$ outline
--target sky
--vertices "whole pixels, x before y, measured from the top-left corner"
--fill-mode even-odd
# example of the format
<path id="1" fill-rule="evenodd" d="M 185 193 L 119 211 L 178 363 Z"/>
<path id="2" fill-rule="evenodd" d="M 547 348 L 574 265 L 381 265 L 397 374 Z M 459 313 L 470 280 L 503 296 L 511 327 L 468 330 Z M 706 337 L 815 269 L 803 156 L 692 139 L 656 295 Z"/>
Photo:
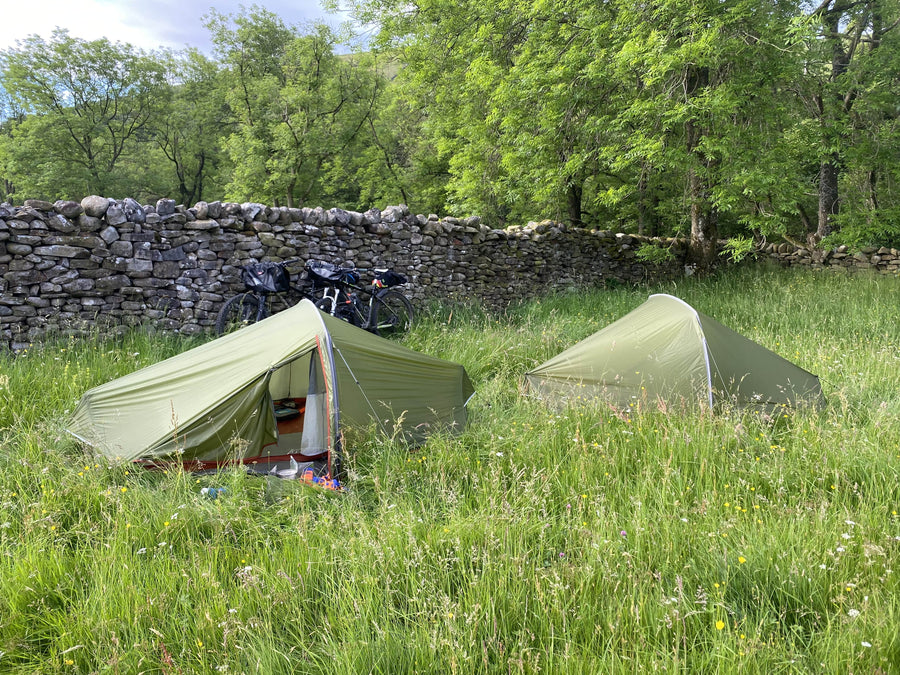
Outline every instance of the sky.
<path id="1" fill-rule="evenodd" d="M 113 42 L 120 41 L 148 51 L 161 48 L 182 49 L 189 45 L 211 54 L 211 43 L 202 17 L 212 8 L 223 14 L 239 14 L 241 4 L 247 7 L 256 4 L 278 15 L 290 26 L 314 21 L 338 27 L 345 17 L 326 13 L 316 0 L 0 0 L 0 13 L 3 19 L 0 29 L 0 50 L 16 47 L 16 42 L 32 34 L 48 39 L 55 27 L 67 28 L 73 37 L 91 40 L 105 37 Z"/>

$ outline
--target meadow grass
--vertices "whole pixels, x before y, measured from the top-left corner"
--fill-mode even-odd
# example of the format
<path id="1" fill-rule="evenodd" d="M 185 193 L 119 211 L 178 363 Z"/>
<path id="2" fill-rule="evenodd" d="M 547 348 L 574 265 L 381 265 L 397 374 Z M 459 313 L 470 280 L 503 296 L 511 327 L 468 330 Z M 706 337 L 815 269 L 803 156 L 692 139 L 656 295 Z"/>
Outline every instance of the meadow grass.
<path id="1" fill-rule="evenodd" d="M 65 420 L 85 389 L 184 350 L 198 342 L 134 332 L 112 340 L 67 339 L 0 359 L 0 672 L 238 673 L 582 673 L 654 671 L 763 673 L 900 672 L 900 596 L 898 592 L 900 429 L 900 279 L 750 269 L 712 278 L 651 287 L 571 291 L 490 313 L 470 307 L 433 305 L 405 343 L 416 349 L 465 364 L 476 386 L 468 428 L 461 435 L 436 437 L 413 451 L 366 429 L 348 433 L 347 490 L 341 494 L 229 472 L 212 477 L 146 472 L 91 456 L 65 436 Z M 598 406 L 553 410 L 520 394 L 522 373 L 638 306 L 650 292 L 668 292 L 820 376 L 829 402 L 823 411 L 785 411 L 776 418 L 653 411 L 629 416 Z M 224 486 L 227 493 L 216 501 L 200 497 L 201 486 Z"/>

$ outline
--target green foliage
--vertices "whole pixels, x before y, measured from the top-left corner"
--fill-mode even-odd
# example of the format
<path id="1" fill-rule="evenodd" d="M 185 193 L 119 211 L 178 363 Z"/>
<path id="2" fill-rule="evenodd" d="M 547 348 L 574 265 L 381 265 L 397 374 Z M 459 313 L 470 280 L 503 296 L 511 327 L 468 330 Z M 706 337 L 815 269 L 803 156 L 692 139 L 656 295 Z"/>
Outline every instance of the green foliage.
<path id="1" fill-rule="evenodd" d="M 314 673 L 403 672 L 781 672 L 793 661 L 792 670 L 891 672 L 897 662 L 896 621 L 900 607 L 895 559 L 900 435 L 900 328 L 885 298 L 897 292 L 897 278 L 799 273 L 749 268 L 721 277 L 643 289 L 579 291 L 521 304 L 497 316 L 472 307 L 435 306 L 406 339 L 411 347 L 465 364 L 477 387 L 469 428 L 459 437 L 434 437 L 413 452 L 365 428 L 348 431 L 348 489 L 340 494 L 230 471 L 206 477 L 114 465 L 81 449 L 61 430 L 81 391 L 197 344 L 137 332 L 113 341 L 70 339 L 0 360 L 0 670 L 23 672 L 95 672 L 114 666 L 122 671 Z M 787 411 L 771 422 L 739 415 L 697 416 L 676 411 L 621 415 L 601 406 L 551 410 L 518 394 L 523 372 L 625 314 L 643 301 L 648 291 L 672 292 L 711 316 L 821 376 L 829 404 L 824 411 Z M 213 501 L 199 494 L 205 485 L 227 488 Z"/>
<path id="2" fill-rule="evenodd" d="M 360 0 L 355 6 L 358 17 L 380 24 L 379 41 L 384 48 L 399 46 L 415 99 L 430 112 L 422 129 L 449 164 L 448 207 L 451 211 L 474 210 L 497 222 L 551 216 L 575 222 L 617 222 L 619 227 L 657 235 L 683 231 L 689 222 L 695 242 L 708 248 L 718 234 L 744 235 L 749 229 L 769 236 L 792 235 L 801 239 L 816 229 L 823 185 L 819 179 L 822 162 L 835 152 L 847 166 L 835 190 L 844 195 L 849 215 L 833 219 L 835 223 L 876 237 L 893 235 L 896 191 L 887 160 L 896 144 L 882 138 L 886 131 L 892 138 L 896 113 L 893 71 L 898 7 L 895 2 L 823 3 L 815 13 L 803 2 L 764 5 L 754 2 L 574 3 L 489 1 L 476 3 L 433 2 L 415 12 L 392 0 Z M 831 62 L 839 47 L 852 66 L 836 74 Z M 848 159 L 858 149 L 858 170 Z M 849 112 L 865 106 L 866 116 Z"/>
<path id="3" fill-rule="evenodd" d="M 289 206 L 309 204 L 329 191 L 323 180 L 331 163 L 341 164 L 367 123 L 378 94 L 380 79 L 364 58 L 341 59 L 334 52 L 336 38 L 326 26 L 317 26 L 304 33 L 287 26 L 274 14 L 257 7 L 233 17 L 224 16 L 213 12 L 209 24 L 218 53 L 227 69 L 224 77 L 228 84 L 226 98 L 236 121 L 235 130 L 227 137 L 226 148 L 234 169 L 227 191 L 232 199 L 284 203 Z"/>
<path id="4" fill-rule="evenodd" d="M 675 260 L 675 255 L 671 248 L 653 243 L 643 243 L 638 249 L 635 254 L 640 261 L 650 264 L 661 264 Z"/>
<path id="5" fill-rule="evenodd" d="M 29 190 L 28 197 L 53 197 L 81 194 L 114 194 L 124 182 L 118 173 L 124 159 L 135 150 L 137 140 L 165 96 L 163 88 L 163 70 L 157 60 L 128 45 L 102 39 L 88 42 L 69 36 L 67 31 L 57 29 L 48 43 L 35 35 L 0 54 L 0 82 L 18 106 L 31 116 L 16 124 L 11 136 L 4 138 L 4 166 L 20 190 Z M 37 171 L 31 162 L 39 163 Z"/>
<path id="6" fill-rule="evenodd" d="M 725 249 L 721 254 L 727 256 L 734 264 L 742 261 L 755 250 L 755 241 L 750 237 L 739 236 L 733 237 L 727 240 L 725 245 Z"/>
<path id="7" fill-rule="evenodd" d="M 217 64 L 195 50 L 169 56 L 167 67 L 170 77 L 168 106 L 164 113 L 157 116 L 151 121 L 152 137 L 166 167 L 170 188 L 160 196 L 177 196 L 179 203 L 192 204 L 202 199 L 217 199 L 223 195 L 221 170 L 226 163 L 219 142 L 234 121 L 225 100 L 227 84 Z"/>
<path id="8" fill-rule="evenodd" d="M 900 5 L 894 0 L 759 3 L 753 0 L 689 1 L 431 0 L 413 7 L 398 0 L 356 0 L 349 5 L 361 24 L 373 27 L 366 53 L 346 54 L 347 25 L 338 34 L 322 26 L 291 27 L 275 14 L 255 5 L 229 16 L 212 10 L 206 20 L 217 52 L 214 61 L 193 52 L 144 54 L 124 45 L 76 40 L 61 30 L 47 43 L 36 37 L 0 54 L 0 188 L 4 194 L 54 199 L 98 192 L 147 198 L 172 195 L 185 202 L 223 197 L 288 205 L 335 206 L 358 210 L 402 201 L 415 211 L 479 216 L 496 227 L 546 218 L 652 236 L 691 235 L 693 256 L 709 260 L 717 238 L 760 236 L 852 246 L 893 245 L 900 241 L 898 70 L 900 66 Z"/>

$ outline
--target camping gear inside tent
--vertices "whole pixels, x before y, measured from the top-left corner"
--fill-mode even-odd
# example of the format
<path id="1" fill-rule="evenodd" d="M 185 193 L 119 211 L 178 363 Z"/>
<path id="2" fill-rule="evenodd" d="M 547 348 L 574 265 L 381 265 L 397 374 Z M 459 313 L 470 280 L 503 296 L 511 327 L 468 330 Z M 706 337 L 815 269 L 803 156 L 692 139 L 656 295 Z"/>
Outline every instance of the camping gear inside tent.
<path id="1" fill-rule="evenodd" d="M 526 386 L 531 392 L 544 399 L 562 402 L 602 399 L 619 408 L 635 407 L 649 403 L 698 403 L 710 409 L 722 403 L 769 413 L 782 406 L 822 405 L 823 399 L 818 378 L 767 349 L 697 311 L 680 299 L 664 294 L 655 294 L 635 310 L 526 374 Z"/>
<path id="2" fill-rule="evenodd" d="M 292 468 L 301 475 L 312 469 L 319 475 L 336 475 L 342 427 L 377 423 L 387 434 L 398 428 L 407 439 L 416 443 L 437 429 L 459 430 L 466 424 L 466 403 L 475 390 L 462 366 L 411 350 L 320 312 L 309 300 L 250 326 L 85 392 L 73 415 L 68 431 L 111 459 L 157 463 L 177 461 L 192 470 L 209 469 L 238 461 L 264 473 L 275 467 Z"/>

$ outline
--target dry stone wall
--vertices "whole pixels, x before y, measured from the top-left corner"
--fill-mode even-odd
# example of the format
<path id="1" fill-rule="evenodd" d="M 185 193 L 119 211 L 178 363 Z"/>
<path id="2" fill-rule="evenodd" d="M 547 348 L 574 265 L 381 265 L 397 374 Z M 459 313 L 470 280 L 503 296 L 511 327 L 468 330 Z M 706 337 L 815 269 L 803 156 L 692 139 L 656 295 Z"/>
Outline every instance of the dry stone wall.
<path id="1" fill-rule="evenodd" d="M 404 205 L 359 213 L 336 209 L 271 207 L 255 203 L 200 202 L 189 209 L 165 198 L 151 205 L 90 195 L 80 202 L 27 200 L 22 207 L 0 204 L 0 347 L 20 349 L 50 333 L 66 333 L 144 324 L 192 335 L 210 329 L 224 300 L 242 289 L 239 267 L 255 260 L 318 259 L 362 268 L 391 267 L 410 279 L 403 291 L 415 300 L 432 298 L 502 307 L 511 301 L 571 287 L 600 285 L 611 281 L 634 283 L 680 276 L 685 272 L 683 242 L 654 240 L 675 252 L 674 260 L 661 265 L 645 265 L 635 255 L 646 239 L 607 231 L 572 228 L 549 221 L 496 230 L 474 217 L 462 219 L 411 214 Z M 854 254 L 845 248 L 812 253 L 785 243 L 763 247 L 758 253 L 785 265 L 900 273 L 900 253 L 896 249 L 868 248 Z"/>
<path id="2" fill-rule="evenodd" d="M 840 246 L 833 250 L 821 251 L 813 251 L 786 243 L 773 244 L 762 246 L 759 253 L 763 256 L 776 261 L 782 265 L 804 267 L 815 269 L 830 269 L 838 271 L 867 271 L 895 275 L 900 274 L 900 250 L 886 247 L 866 247 L 856 252 L 852 251 L 846 246 Z"/>
<path id="3" fill-rule="evenodd" d="M 684 273 L 681 257 L 662 267 L 648 268 L 635 257 L 640 238 L 606 231 L 569 228 L 549 221 L 501 230 L 488 227 L 476 217 L 462 219 L 411 214 L 404 205 L 361 213 L 332 209 L 271 207 L 254 203 L 201 202 L 188 209 L 164 198 L 153 205 L 90 195 L 80 202 L 27 200 L 20 208 L 0 203 L 0 344 L 17 350 L 52 332 L 79 332 L 99 328 L 148 324 L 162 329 L 194 334 L 211 328 L 223 300 L 242 289 L 239 267 L 255 260 L 318 259 L 362 268 L 389 267 L 406 275 L 410 281 L 403 291 L 413 299 L 436 298 L 503 306 L 516 299 L 567 287 L 602 284 L 612 279 L 625 284 Z"/>

